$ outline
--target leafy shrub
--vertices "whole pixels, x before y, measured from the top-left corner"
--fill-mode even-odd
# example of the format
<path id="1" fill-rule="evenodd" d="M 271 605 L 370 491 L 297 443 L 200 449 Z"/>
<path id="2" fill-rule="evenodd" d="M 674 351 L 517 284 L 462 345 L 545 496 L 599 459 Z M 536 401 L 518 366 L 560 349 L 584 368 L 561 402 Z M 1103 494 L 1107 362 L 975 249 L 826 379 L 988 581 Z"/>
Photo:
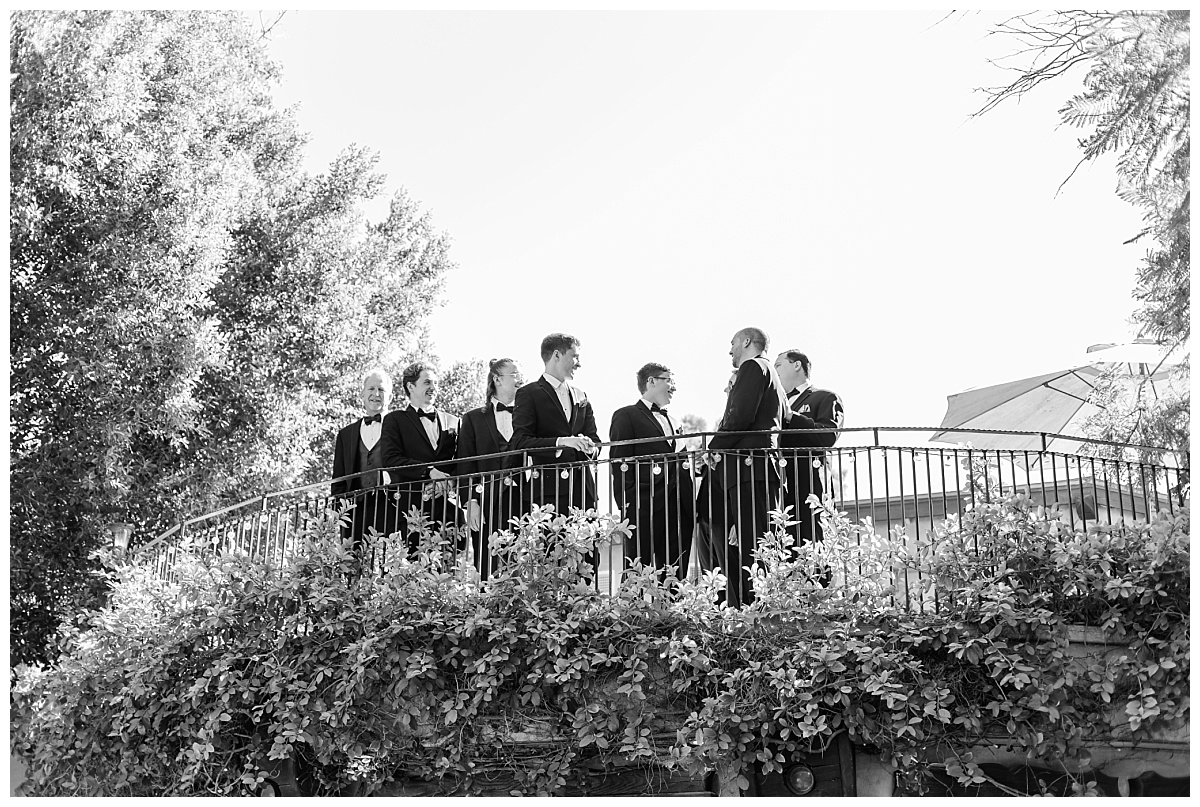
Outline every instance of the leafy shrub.
<path id="1" fill-rule="evenodd" d="M 424 780 L 437 792 L 483 792 L 552 793 L 579 779 L 583 766 L 632 759 L 707 770 L 719 765 L 744 787 L 746 765 L 779 770 L 787 752 L 822 747 L 841 729 L 895 764 L 918 788 L 933 751 L 962 782 L 983 781 L 971 748 L 1004 742 L 1046 759 L 1076 757 L 1119 727 L 1141 737 L 1186 711 L 1189 652 L 1187 511 L 1150 524 L 1073 533 L 1054 516 L 1015 498 L 971 509 L 910 549 L 825 507 L 826 541 L 796 548 L 783 528 L 766 537 L 751 569 L 759 599 L 744 611 L 717 605 L 720 572 L 664 591 L 652 569 L 633 568 L 614 598 L 597 593 L 586 553 L 620 539 L 628 525 L 590 511 L 559 517 L 546 508 L 527 514 L 499 543 L 508 563 L 481 585 L 470 564 L 418 518 L 421 552 L 375 578 L 361 574 L 353 553 L 337 541 L 336 512 L 310 525 L 304 549 L 279 570 L 247 556 L 183 552 L 171 584 L 133 563 L 110 566 L 111 603 L 60 634 L 60 660 L 53 668 L 19 668 L 13 690 L 12 749 L 29 764 L 28 795 L 233 794 L 254 788 L 272 761 L 291 756 L 306 761 L 315 793 L 343 793 L 356 781 L 368 792 L 392 779 Z M 1109 629 L 1131 648 L 1116 658 L 1073 658 L 1067 651 L 1066 620 L 1082 616 Z M 918 571 L 920 609 L 904 609 L 891 583 L 896 568 Z M 388 556 L 402 557 L 402 542 L 384 538 Z"/>

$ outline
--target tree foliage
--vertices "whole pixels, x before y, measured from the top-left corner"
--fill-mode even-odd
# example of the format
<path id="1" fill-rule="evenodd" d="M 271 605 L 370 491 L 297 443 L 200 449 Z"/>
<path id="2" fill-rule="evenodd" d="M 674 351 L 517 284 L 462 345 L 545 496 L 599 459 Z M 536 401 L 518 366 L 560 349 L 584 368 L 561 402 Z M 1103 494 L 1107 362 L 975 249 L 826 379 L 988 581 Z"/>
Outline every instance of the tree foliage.
<path id="1" fill-rule="evenodd" d="M 59 619 L 95 597 L 88 559 L 108 522 L 133 522 L 143 537 L 183 517 L 283 485 L 314 481 L 327 471 L 333 431 L 347 418 L 362 367 L 399 350 L 418 350 L 448 262 L 448 241 L 402 192 L 395 196 L 385 221 L 368 225 L 358 208 L 384 188 L 369 151 L 351 146 L 317 177 L 299 169 L 305 138 L 288 112 L 275 109 L 270 93 L 276 74 L 261 38 L 240 14 L 220 12 L 25 12 L 10 18 L 10 167 L 11 647 L 18 660 L 43 658 L 45 639 Z"/>
<path id="2" fill-rule="evenodd" d="M 1131 395 L 1113 395 L 1114 383 L 1101 384 L 1093 401 L 1105 408 L 1089 427 L 1090 437 L 1162 446 L 1186 450 L 1190 439 L 1190 364 L 1187 344 L 1190 337 L 1190 14 L 1189 10 L 1102 12 L 1074 11 L 1015 15 L 999 26 L 995 33 L 1014 37 L 1024 45 L 1012 58 L 1024 60 L 1010 84 L 986 90 L 989 98 L 979 115 L 1079 66 L 1086 67 L 1082 91 L 1070 98 L 1059 111 L 1063 123 L 1088 130 L 1078 143 L 1083 154 L 1080 164 L 1110 153 L 1117 155 L 1118 196 L 1142 209 L 1145 226 L 1125 243 L 1146 239 L 1151 242 L 1137 270 L 1133 295 L 1139 304 L 1133 316 L 1142 334 L 1159 340 L 1180 364 L 1165 396 L 1156 396 L 1144 384 Z"/>
<path id="3" fill-rule="evenodd" d="M 457 361 L 441 371 L 438 396 L 436 403 L 438 408 L 460 416 L 471 409 L 480 407 L 484 404 L 487 381 L 488 362 L 482 359 L 475 358 Z"/>

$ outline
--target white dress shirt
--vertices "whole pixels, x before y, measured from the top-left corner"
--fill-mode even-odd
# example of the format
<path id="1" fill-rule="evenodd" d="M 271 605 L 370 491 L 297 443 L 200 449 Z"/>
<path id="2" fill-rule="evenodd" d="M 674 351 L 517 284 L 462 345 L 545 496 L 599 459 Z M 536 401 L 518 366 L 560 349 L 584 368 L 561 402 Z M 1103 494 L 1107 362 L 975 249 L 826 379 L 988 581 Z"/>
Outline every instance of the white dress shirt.
<path id="1" fill-rule="evenodd" d="M 812 386 L 810 380 L 797 388 L 787 395 L 787 404 L 784 416 L 784 421 L 786 422 L 791 420 L 794 413 L 793 407 L 796 401 L 803 392 Z"/>
<path id="2" fill-rule="evenodd" d="M 368 451 L 374 448 L 381 436 L 381 421 L 375 421 L 367 424 L 364 419 L 360 424 L 360 438 Z"/>
<path id="3" fill-rule="evenodd" d="M 792 402 L 806 390 L 812 386 L 811 381 L 807 381 L 788 394 L 789 409 Z"/>
<path id="4" fill-rule="evenodd" d="M 497 411 L 496 406 L 499 402 L 494 396 L 490 402 L 492 406 L 498 430 L 506 441 L 511 441 L 513 432 L 511 411 Z M 507 404 L 509 407 L 513 404 Z"/>
<path id="5" fill-rule="evenodd" d="M 564 380 L 561 381 L 548 373 L 544 373 L 543 378 L 555 388 L 560 404 L 563 408 L 564 414 L 569 422 L 571 418 L 572 398 L 569 384 Z"/>
<path id="6" fill-rule="evenodd" d="M 372 450 L 378 442 L 381 436 L 381 421 L 374 421 L 368 424 L 364 420 L 360 424 L 360 438 L 368 451 Z M 391 480 L 390 474 L 385 471 L 381 471 L 381 478 L 382 484 L 390 484 Z M 382 410 L 380 413 L 381 418 L 388 413 Z"/>
<path id="7" fill-rule="evenodd" d="M 569 423 L 571 419 L 571 415 L 572 401 L 570 393 L 570 388 L 565 379 L 561 381 L 548 373 L 544 373 L 543 377 L 556 391 L 560 404 Z M 556 439 L 556 445 L 561 445 L 564 438 L 560 437 Z M 560 448 L 554 455 L 558 457 L 562 455 L 562 450 Z"/>
<path id="8" fill-rule="evenodd" d="M 647 408 L 663 430 L 665 436 L 674 438 L 674 429 L 668 416 L 662 412 L 653 410 L 653 403 L 643 398 L 639 401 Z"/>
<path id="9" fill-rule="evenodd" d="M 430 420 L 426 418 L 420 417 L 418 419 L 429 437 L 430 443 L 436 450 L 438 444 L 439 427 L 437 418 Z M 432 412 L 435 410 L 429 409 L 420 410 L 419 408 L 418 412 L 423 411 Z"/>

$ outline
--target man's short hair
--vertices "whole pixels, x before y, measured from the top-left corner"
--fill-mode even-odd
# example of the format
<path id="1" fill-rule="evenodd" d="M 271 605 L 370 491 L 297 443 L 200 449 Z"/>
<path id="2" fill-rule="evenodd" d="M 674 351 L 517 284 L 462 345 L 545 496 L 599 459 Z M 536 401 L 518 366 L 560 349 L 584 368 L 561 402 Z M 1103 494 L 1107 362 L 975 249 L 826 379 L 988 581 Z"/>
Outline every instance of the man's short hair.
<path id="1" fill-rule="evenodd" d="M 425 362 L 418 361 L 406 366 L 402 372 L 402 383 L 404 396 L 408 398 L 408 388 L 410 384 L 415 384 L 418 380 L 422 372 L 427 370 L 436 371 L 434 366 Z"/>
<path id="2" fill-rule="evenodd" d="M 799 361 L 806 377 L 810 375 L 810 360 L 805 354 L 795 349 L 791 349 L 784 352 L 787 360 L 792 362 Z"/>
<path id="3" fill-rule="evenodd" d="M 363 375 L 361 381 L 362 388 L 365 388 L 368 379 L 373 376 L 379 376 L 384 385 L 389 389 L 393 389 L 393 381 L 389 373 L 381 367 L 374 367 L 366 370 Z"/>
<path id="4" fill-rule="evenodd" d="M 581 343 L 576 337 L 563 333 L 553 333 L 542 339 L 540 355 L 543 361 L 548 361 L 556 350 L 564 353 L 573 348 L 577 348 Z"/>
<path id="5" fill-rule="evenodd" d="M 740 330 L 737 335 L 737 339 L 749 339 L 752 345 L 757 346 L 760 351 L 766 351 L 769 347 L 769 338 L 763 330 L 752 327 L 748 327 Z"/>
<path id="6" fill-rule="evenodd" d="M 646 364 L 637 371 L 637 383 L 639 392 L 644 393 L 647 387 L 649 378 L 664 373 L 672 373 L 669 367 L 659 363 L 651 362 Z"/>

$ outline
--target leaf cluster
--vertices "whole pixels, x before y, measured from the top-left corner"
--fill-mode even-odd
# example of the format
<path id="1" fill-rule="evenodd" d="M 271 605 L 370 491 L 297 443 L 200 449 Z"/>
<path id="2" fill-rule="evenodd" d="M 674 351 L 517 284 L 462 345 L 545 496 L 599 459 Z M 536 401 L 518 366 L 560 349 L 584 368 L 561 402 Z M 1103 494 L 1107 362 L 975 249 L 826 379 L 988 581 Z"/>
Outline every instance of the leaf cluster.
<path id="1" fill-rule="evenodd" d="M 815 500 L 827 523 L 824 543 L 793 548 L 782 512 L 750 567 L 759 599 L 743 611 L 716 604 L 723 574 L 663 588 L 654 569 L 629 569 L 617 596 L 598 594 L 588 553 L 624 538 L 629 525 L 590 511 L 561 516 L 544 507 L 523 517 L 498 541 L 503 566 L 481 584 L 468 558 L 453 552 L 454 539 L 414 517 L 422 548 L 413 560 L 396 560 L 379 576 L 364 575 L 352 550 L 338 542 L 335 512 L 310 524 L 302 549 L 280 569 L 238 553 L 183 552 L 170 585 L 134 564 L 110 569 L 113 599 L 78 628 L 63 627 L 59 662 L 51 668 L 21 668 L 13 689 L 12 750 L 28 762 L 30 794 L 231 794 L 254 788 L 273 761 L 289 756 L 305 761 L 314 793 L 381 790 L 422 781 L 429 792 L 550 794 L 579 788 L 587 771 L 621 763 L 721 770 L 743 785 L 750 765 L 777 771 L 791 751 L 821 749 L 840 731 L 889 760 L 917 786 L 931 761 L 943 763 L 964 782 L 981 780 L 971 749 L 1004 743 L 1043 758 L 1085 757 L 1087 744 L 1114 735 L 1143 738 L 1186 711 L 1189 652 L 1187 511 L 1146 524 L 1073 532 L 1058 518 L 1016 497 L 968 510 L 914 545 L 899 534 L 889 540 Z M 1070 655 L 1065 624 L 1078 618 L 1107 629 L 1122 652 L 1098 657 Z M 898 606 L 897 570 L 920 572 L 915 607 Z M 390 557 L 404 557 L 399 535 L 379 539 Z"/>

